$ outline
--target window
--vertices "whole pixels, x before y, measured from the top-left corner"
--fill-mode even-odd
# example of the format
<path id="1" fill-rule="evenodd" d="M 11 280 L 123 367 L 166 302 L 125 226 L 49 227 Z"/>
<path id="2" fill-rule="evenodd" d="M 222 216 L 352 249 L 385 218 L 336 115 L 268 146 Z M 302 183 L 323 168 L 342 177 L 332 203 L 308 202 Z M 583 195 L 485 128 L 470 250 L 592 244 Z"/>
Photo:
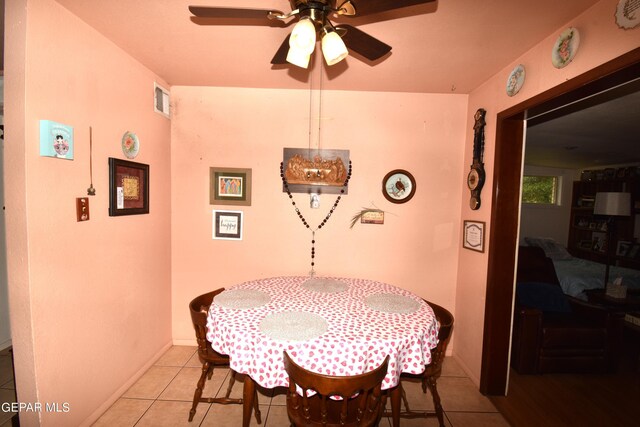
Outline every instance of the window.
<path id="1" fill-rule="evenodd" d="M 522 203 L 536 204 L 555 205 L 558 203 L 558 185 L 560 180 L 558 176 L 538 176 L 524 175 L 523 180 Z"/>
<path id="2" fill-rule="evenodd" d="M 154 111 L 159 113 L 163 115 L 168 118 L 170 118 L 170 108 L 169 91 L 161 86 L 154 82 Z"/>

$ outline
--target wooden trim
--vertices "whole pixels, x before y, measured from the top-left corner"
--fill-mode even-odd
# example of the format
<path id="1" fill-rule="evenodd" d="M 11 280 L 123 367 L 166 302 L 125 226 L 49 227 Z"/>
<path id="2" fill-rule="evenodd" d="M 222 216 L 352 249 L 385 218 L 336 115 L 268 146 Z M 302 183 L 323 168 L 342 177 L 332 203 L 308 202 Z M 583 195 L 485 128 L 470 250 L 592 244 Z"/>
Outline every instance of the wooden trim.
<path id="1" fill-rule="evenodd" d="M 625 54 L 497 114 L 496 142 L 493 181 L 493 199 L 489 242 L 487 284 L 480 387 L 481 393 L 488 395 L 505 395 L 507 387 L 514 278 L 515 255 L 517 248 L 518 223 L 520 200 L 520 188 L 524 122 L 525 118 L 539 115 L 637 78 L 640 74 L 640 47 Z"/>

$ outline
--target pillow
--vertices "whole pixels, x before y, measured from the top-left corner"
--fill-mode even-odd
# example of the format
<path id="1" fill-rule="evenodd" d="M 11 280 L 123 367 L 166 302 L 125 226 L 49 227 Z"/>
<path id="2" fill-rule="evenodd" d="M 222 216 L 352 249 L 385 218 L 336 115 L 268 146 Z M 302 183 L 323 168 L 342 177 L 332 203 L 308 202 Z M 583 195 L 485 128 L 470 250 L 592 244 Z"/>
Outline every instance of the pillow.
<path id="1" fill-rule="evenodd" d="M 516 299 L 518 304 L 524 306 L 538 309 L 544 312 L 552 312 L 567 313 L 571 312 L 570 304 L 560 286 L 555 284 L 532 282 L 516 283 Z"/>
<path id="2" fill-rule="evenodd" d="M 550 238 L 540 238 L 524 237 L 528 245 L 543 248 L 545 255 L 553 260 L 567 260 L 572 259 L 572 257 L 565 248 L 554 240 Z"/>

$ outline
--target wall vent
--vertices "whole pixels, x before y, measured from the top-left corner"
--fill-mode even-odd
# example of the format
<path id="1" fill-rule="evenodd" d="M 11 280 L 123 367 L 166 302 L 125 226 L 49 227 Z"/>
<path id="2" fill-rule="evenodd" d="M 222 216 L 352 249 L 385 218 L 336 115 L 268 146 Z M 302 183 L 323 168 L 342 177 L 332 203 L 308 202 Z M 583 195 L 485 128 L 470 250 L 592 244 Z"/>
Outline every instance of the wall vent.
<path id="1" fill-rule="evenodd" d="M 169 91 L 163 87 L 154 82 L 154 111 L 159 113 L 163 115 L 168 118 L 170 118 L 170 104 Z"/>

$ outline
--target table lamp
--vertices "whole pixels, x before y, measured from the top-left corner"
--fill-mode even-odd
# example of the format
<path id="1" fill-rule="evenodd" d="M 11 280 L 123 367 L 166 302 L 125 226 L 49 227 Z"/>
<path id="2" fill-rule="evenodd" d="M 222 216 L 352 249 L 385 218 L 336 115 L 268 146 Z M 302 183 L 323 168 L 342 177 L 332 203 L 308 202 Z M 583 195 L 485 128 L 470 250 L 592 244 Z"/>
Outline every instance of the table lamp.
<path id="1" fill-rule="evenodd" d="M 607 217 L 607 251 L 605 274 L 605 281 L 604 285 L 606 289 L 609 278 L 611 255 L 612 238 L 615 225 L 614 216 L 630 216 L 630 193 L 626 192 L 597 192 L 595 196 L 594 211 L 594 215 L 601 215 Z"/>

